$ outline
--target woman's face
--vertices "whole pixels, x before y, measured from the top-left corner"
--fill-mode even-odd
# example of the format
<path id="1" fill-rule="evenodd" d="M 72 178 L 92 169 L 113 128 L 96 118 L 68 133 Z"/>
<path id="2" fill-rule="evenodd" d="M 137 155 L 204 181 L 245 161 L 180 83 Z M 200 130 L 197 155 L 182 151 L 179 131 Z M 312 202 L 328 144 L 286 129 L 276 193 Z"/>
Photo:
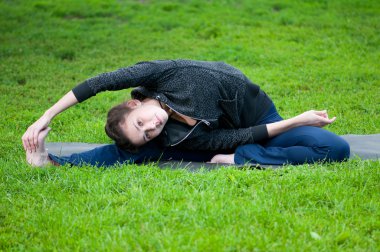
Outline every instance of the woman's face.
<path id="1" fill-rule="evenodd" d="M 158 136 L 162 131 L 168 119 L 168 115 L 166 111 L 161 108 L 154 105 L 139 102 L 134 106 L 132 106 L 131 112 L 126 115 L 125 121 L 121 125 L 122 130 L 131 143 L 137 146 L 143 145 Z"/>

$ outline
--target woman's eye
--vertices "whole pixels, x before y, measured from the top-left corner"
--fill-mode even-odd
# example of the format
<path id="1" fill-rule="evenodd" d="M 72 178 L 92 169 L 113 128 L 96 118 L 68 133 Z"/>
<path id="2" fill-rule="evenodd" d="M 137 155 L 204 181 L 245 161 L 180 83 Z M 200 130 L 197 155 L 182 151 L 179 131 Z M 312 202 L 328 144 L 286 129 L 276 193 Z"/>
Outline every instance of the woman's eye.
<path id="1" fill-rule="evenodd" d="M 151 138 L 150 134 L 148 133 L 145 134 L 145 135 L 148 140 Z"/>
<path id="2" fill-rule="evenodd" d="M 138 121 L 138 126 L 143 126 L 143 123 L 140 121 Z"/>

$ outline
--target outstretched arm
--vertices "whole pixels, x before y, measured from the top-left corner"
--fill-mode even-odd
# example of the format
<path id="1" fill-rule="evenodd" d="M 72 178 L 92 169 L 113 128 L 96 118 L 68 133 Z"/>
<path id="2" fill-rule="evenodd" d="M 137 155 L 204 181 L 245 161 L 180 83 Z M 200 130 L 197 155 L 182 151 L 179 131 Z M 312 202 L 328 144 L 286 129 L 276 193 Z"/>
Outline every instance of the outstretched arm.
<path id="1" fill-rule="evenodd" d="M 182 148 L 197 150 L 211 150 L 215 151 L 226 150 L 231 150 L 241 145 L 258 142 L 273 137 L 296 127 L 303 126 L 311 126 L 322 127 L 332 123 L 336 118 L 329 119 L 326 111 L 317 111 L 311 110 L 289 119 L 273 123 L 246 128 L 236 129 L 221 129 L 213 130 L 207 134 L 187 140 L 180 144 Z"/>
<path id="2" fill-rule="evenodd" d="M 23 146 L 25 151 L 34 152 L 38 149 L 38 137 L 41 132 L 42 131 L 47 128 L 53 118 L 60 113 L 70 107 L 78 103 L 77 99 L 72 91 L 70 91 L 65 95 L 56 103 L 50 108 L 35 122 L 28 128 L 22 137 Z"/>
<path id="3" fill-rule="evenodd" d="M 173 61 L 150 61 L 148 62 L 141 62 L 131 66 L 123 68 L 110 72 L 103 73 L 96 76 L 85 81 L 74 88 L 73 91 L 79 102 L 81 102 L 103 91 L 115 91 L 140 86 L 154 88 L 165 81 L 165 77 L 171 73 L 176 65 Z"/>
<path id="4" fill-rule="evenodd" d="M 267 124 L 268 137 L 270 138 L 280 134 L 289 130 L 296 127 L 303 126 L 308 126 L 323 127 L 334 122 L 336 119 L 336 117 L 329 119 L 326 110 L 320 111 L 310 110 L 292 118 L 277 122 L 273 123 Z"/>
<path id="5" fill-rule="evenodd" d="M 79 102 L 82 102 L 102 91 L 127 89 L 131 87 L 142 86 L 157 85 L 163 73 L 170 70 L 175 64 L 171 61 L 154 61 L 150 62 L 142 62 L 132 66 L 124 68 L 122 68 L 112 72 L 104 73 L 89 79 L 78 85 L 64 96 L 41 116 L 38 120 L 29 127 L 22 137 L 22 140 L 25 151 L 34 152 L 38 149 L 38 137 L 41 132 L 48 127 L 49 124 L 54 117 L 63 111 Z"/>

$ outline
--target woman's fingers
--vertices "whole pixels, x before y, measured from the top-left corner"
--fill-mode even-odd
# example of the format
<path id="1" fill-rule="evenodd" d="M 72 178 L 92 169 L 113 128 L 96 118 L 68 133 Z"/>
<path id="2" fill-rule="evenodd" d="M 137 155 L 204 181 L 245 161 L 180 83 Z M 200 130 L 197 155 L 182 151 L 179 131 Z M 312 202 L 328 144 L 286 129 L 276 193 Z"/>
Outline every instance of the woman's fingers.
<path id="1" fill-rule="evenodd" d="M 323 111 L 313 111 L 316 115 L 326 118 L 328 118 L 328 115 L 326 110 L 321 110 Z"/>
<path id="2" fill-rule="evenodd" d="M 33 135 L 32 141 L 33 145 L 33 147 L 32 145 L 34 151 L 36 151 L 38 147 L 38 136 L 41 131 L 37 130 L 34 130 Z"/>
<path id="3" fill-rule="evenodd" d="M 27 151 L 32 152 L 34 150 L 33 143 L 33 131 L 29 130 L 26 133 L 25 140 Z"/>
<path id="4" fill-rule="evenodd" d="M 34 144 L 33 143 L 33 139 L 28 139 L 29 147 L 29 151 L 31 152 L 35 151 Z"/>
<path id="5" fill-rule="evenodd" d="M 320 111 L 313 111 L 313 113 L 314 113 L 318 116 L 319 116 L 322 123 L 321 125 L 322 127 L 328 124 L 329 124 L 333 123 L 336 119 L 336 117 L 334 117 L 330 119 L 328 115 L 327 110 L 324 110 Z"/>
<path id="6" fill-rule="evenodd" d="M 38 146 L 38 136 L 40 131 L 36 129 L 33 127 L 29 127 L 27 131 L 24 134 L 22 138 L 22 140 L 25 151 L 27 151 L 31 152 L 36 151 L 36 149 Z"/>
<path id="7" fill-rule="evenodd" d="M 47 128 L 49 124 L 51 119 L 44 115 L 40 118 L 30 126 L 28 128 L 24 134 L 22 138 L 23 144 L 25 151 L 36 151 L 39 146 L 38 141 L 39 136 L 43 130 L 44 131 Z"/>
<path id="8" fill-rule="evenodd" d="M 329 122 L 329 124 L 333 123 L 336 119 L 336 117 L 334 117 L 330 119 L 328 119 L 328 116 L 327 118 Z"/>
<path id="9" fill-rule="evenodd" d="M 25 151 L 30 151 L 31 149 L 31 147 L 29 139 L 29 133 L 30 135 L 29 131 L 30 133 L 29 128 L 24 134 L 22 138 L 22 140 L 24 147 Z"/>
<path id="10" fill-rule="evenodd" d="M 321 120 L 320 127 L 323 127 L 332 123 L 336 120 L 336 117 L 334 117 L 330 119 L 327 117 L 328 118 L 323 118 L 322 116 Z"/>

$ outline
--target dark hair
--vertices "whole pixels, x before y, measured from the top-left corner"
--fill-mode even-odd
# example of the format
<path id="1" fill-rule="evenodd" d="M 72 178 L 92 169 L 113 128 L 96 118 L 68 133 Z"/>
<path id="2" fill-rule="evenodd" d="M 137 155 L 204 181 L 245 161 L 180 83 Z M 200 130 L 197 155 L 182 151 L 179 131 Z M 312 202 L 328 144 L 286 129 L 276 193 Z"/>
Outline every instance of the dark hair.
<path id="1" fill-rule="evenodd" d="M 120 148 L 127 151 L 132 152 L 136 152 L 138 149 L 138 147 L 131 143 L 129 139 L 125 136 L 121 129 L 120 123 L 121 124 L 125 122 L 125 115 L 127 115 L 131 110 L 132 109 L 128 107 L 127 102 L 123 103 L 115 106 L 108 111 L 107 117 L 107 121 L 105 127 L 105 131 L 108 136 L 115 141 L 115 144 Z"/>

